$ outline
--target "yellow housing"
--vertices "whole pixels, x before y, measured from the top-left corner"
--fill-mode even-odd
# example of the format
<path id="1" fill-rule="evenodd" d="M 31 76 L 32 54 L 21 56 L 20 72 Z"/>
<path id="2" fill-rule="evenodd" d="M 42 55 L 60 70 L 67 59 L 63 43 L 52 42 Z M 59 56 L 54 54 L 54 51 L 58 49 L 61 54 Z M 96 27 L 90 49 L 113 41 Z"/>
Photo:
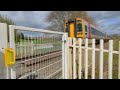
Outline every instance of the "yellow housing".
<path id="1" fill-rule="evenodd" d="M 67 20 L 65 21 L 64 32 L 68 32 L 68 36 L 72 38 L 76 37 L 74 38 L 80 38 L 84 39 L 84 35 L 85 37 L 84 32 L 85 31 L 84 28 L 85 30 L 84 25 L 84 20 L 80 18 L 76 18 L 73 20 Z M 80 31 L 78 31 L 78 27 L 77 26 L 78 24 L 81 24 L 82 29 L 81 27 L 82 30 Z M 65 30 L 69 29 L 68 30 L 68 31 Z"/>

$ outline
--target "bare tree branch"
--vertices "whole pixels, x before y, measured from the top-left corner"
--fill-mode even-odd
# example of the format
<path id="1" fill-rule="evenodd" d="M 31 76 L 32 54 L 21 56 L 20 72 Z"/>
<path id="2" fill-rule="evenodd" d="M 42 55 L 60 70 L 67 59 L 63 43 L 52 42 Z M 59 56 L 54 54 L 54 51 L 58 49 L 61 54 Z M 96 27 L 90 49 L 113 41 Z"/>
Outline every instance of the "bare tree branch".
<path id="1" fill-rule="evenodd" d="M 52 29 L 58 31 L 64 31 L 64 24 L 65 20 L 67 20 L 71 18 L 71 19 L 78 18 L 82 18 L 95 25 L 96 23 L 94 19 L 92 17 L 88 16 L 87 12 L 85 11 L 54 11 L 52 12 L 51 12 L 47 19 L 47 21 L 52 22 L 52 26 L 48 27 L 48 29 Z"/>

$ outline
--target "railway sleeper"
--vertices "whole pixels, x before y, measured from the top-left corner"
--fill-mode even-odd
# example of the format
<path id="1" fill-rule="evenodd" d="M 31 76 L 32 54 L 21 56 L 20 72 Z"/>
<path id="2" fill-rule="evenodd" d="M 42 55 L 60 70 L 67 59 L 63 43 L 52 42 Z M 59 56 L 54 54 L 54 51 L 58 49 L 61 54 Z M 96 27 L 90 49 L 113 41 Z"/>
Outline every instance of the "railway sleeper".
<path id="1" fill-rule="evenodd" d="M 35 64 L 40 63 L 44 61 L 49 60 L 54 58 L 59 57 L 63 54 L 62 53 L 58 53 L 54 55 L 53 54 L 49 56 L 43 56 L 34 58 L 33 60 L 27 61 L 20 63 L 27 66 Z M 38 60 L 36 60 L 36 58 L 40 59 Z M 32 59 L 32 58 L 31 57 L 31 59 Z M 29 60 L 29 59 L 28 58 L 28 60 Z"/>

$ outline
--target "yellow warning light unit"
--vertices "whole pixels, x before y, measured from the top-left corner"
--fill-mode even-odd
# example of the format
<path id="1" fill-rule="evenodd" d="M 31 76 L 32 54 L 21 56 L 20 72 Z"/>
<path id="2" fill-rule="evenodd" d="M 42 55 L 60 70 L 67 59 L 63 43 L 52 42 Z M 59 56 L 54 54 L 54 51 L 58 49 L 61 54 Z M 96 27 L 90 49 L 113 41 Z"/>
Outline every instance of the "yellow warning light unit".
<path id="1" fill-rule="evenodd" d="M 8 67 L 14 64 L 15 64 L 16 60 L 16 52 L 11 48 L 7 48 L 4 50 L 4 54 L 5 66 Z"/>

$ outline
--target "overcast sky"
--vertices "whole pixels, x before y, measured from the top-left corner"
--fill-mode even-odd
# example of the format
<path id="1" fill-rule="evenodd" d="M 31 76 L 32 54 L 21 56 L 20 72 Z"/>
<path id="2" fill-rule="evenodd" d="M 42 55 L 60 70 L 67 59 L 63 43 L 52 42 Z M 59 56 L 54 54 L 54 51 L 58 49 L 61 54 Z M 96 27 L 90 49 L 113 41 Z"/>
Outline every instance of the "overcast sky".
<path id="1" fill-rule="evenodd" d="M 120 34 L 120 11 L 88 11 L 89 15 L 91 15 L 96 21 L 100 28 L 108 33 L 113 34 L 113 33 L 116 34 Z"/>
<path id="2" fill-rule="evenodd" d="M 45 28 L 50 25 L 49 23 L 45 22 L 46 17 L 49 15 L 50 11 L 0 11 L 0 14 L 5 15 L 12 19 L 17 25 L 23 26 L 27 26 L 37 28 Z M 110 34 L 120 34 L 120 11 L 88 11 L 88 14 L 94 18 L 101 29 L 105 31 Z"/>

